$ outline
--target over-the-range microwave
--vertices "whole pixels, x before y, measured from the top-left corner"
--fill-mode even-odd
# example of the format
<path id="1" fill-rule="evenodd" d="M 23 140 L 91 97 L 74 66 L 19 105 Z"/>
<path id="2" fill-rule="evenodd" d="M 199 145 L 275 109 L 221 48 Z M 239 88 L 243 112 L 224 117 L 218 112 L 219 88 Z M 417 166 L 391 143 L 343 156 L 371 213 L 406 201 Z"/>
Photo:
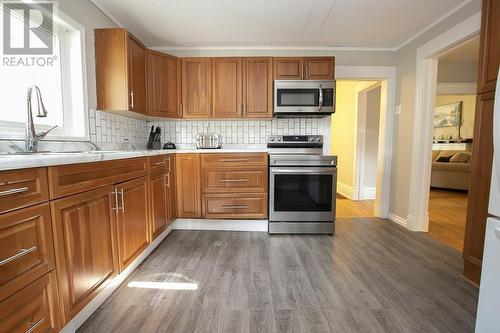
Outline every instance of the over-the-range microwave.
<path id="1" fill-rule="evenodd" d="M 335 112 L 335 92 L 336 80 L 274 80 L 274 116 L 287 115 L 327 115 Z"/>

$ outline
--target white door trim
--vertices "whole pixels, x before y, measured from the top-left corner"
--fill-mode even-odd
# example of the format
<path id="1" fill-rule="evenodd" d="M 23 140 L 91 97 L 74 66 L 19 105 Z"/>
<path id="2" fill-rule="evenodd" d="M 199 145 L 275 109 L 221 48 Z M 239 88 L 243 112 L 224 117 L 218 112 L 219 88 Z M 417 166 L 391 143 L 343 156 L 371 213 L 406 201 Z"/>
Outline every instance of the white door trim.
<path id="1" fill-rule="evenodd" d="M 396 66 L 337 66 L 335 70 L 337 79 L 374 80 L 381 81 L 381 118 L 379 130 L 379 145 L 377 169 L 377 190 L 374 208 L 374 215 L 378 217 L 384 218 L 388 217 L 390 201 L 391 173 L 393 138 L 393 128 L 394 118 L 393 114 L 395 103 Z M 342 160 L 338 162 L 341 168 Z"/>
<path id="2" fill-rule="evenodd" d="M 415 231 L 428 231 L 428 204 L 430 187 L 432 138 L 434 109 L 437 84 L 437 68 L 438 62 L 437 57 L 444 52 L 455 47 L 464 41 L 471 38 L 479 33 L 481 21 L 481 13 L 476 13 L 459 24 L 424 44 L 417 49 L 416 64 L 416 94 L 412 154 L 412 163 L 408 220 L 408 229 Z"/>

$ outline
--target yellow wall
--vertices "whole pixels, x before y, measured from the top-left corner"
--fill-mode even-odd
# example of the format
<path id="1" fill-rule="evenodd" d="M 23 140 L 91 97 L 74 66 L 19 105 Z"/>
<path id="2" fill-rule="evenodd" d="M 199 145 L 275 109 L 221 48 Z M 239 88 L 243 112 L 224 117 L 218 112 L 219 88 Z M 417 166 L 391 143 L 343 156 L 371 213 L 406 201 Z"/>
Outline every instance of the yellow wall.
<path id="1" fill-rule="evenodd" d="M 476 95 L 437 95 L 435 104 L 438 106 L 452 103 L 462 101 L 462 122 L 461 134 L 460 132 L 462 138 L 473 138 L 474 119 L 476 99 Z M 438 128 L 434 130 L 434 135 L 437 139 L 442 135 L 448 136 L 450 134 L 456 136 L 457 134 L 457 128 Z"/>

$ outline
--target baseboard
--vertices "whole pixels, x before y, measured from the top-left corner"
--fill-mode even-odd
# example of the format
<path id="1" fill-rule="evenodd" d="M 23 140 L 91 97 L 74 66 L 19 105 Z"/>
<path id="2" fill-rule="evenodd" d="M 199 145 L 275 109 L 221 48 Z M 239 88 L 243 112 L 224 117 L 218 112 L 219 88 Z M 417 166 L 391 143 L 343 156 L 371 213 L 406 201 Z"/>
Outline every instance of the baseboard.
<path id="1" fill-rule="evenodd" d="M 388 218 L 388 219 L 397 224 L 405 228 L 408 228 L 408 223 L 407 219 L 401 217 L 390 212 L 389 211 Z"/>
<path id="2" fill-rule="evenodd" d="M 66 325 L 60 332 L 65 333 L 75 333 L 80 326 L 93 314 L 120 285 L 149 255 L 163 240 L 173 229 L 171 225 L 154 240 L 125 270 L 118 275 L 91 301 L 69 322 Z"/>
<path id="3" fill-rule="evenodd" d="M 351 200 L 355 200 L 354 199 L 355 190 L 354 187 L 347 186 L 346 184 L 339 182 L 337 184 L 337 192 L 343 196 Z"/>
<path id="4" fill-rule="evenodd" d="M 243 231 L 266 232 L 268 231 L 268 220 L 231 220 L 197 219 L 176 219 L 172 225 L 172 229 L 187 230 L 208 230 L 231 231 Z"/>
<path id="5" fill-rule="evenodd" d="M 362 194 L 363 198 L 361 199 L 366 200 L 375 200 L 376 196 L 376 187 L 365 187 Z"/>

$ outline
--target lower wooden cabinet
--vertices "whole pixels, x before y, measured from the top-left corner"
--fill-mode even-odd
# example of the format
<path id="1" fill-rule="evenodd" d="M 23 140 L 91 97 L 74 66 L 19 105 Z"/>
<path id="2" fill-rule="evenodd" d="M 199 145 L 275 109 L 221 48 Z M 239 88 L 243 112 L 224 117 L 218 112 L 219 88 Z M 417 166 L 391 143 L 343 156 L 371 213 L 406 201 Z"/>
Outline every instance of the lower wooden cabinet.
<path id="1" fill-rule="evenodd" d="M 201 199 L 200 164 L 200 154 L 178 154 L 176 157 L 176 164 L 175 168 L 176 180 L 177 204 L 177 216 L 183 218 L 201 218 Z"/>
<path id="2" fill-rule="evenodd" d="M 117 274 L 118 268 L 116 251 L 115 216 L 111 209 L 115 206 L 112 185 L 71 196 L 51 202 L 55 240 L 56 264 L 62 311 L 64 324 L 70 320 L 101 291 L 104 286 Z"/>
<path id="3" fill-rule="evenodd" d="M 150 175 L 149 186 L 151 221 L 151 231 L 152 239 L 154 239 L 167 227 L 170 220 L 171 213 L 170 212 L 170 196 L 168 192 L 169 181 L 169 177 L 168 173 L 161 172 L 156 174 Z"/>
<path id="4" fill-rule="evenodd" d="M 203 217 L 206 218 L 234 219 L 263 219 L 267 218 L 267 194 L 203 194 Z"/>
<path id="5" fill-rule="evenodd" d="M 120 272 L 125 268 L 148 246 L 149 240 L 149 234 L 148 230 L 149 226 L 148 195 L 148 177 L 142 177 L 137 179 L 122 183 L 115 186 L 117 201 L 117 206 L 115 207 L 117 228 L 117 237 L 119 264 Z"/>
<path id="6" fill-rule="evenodd" d="M 55 263 L 51 221 L 49 204 L 47 203 L 26 208 L 9 213 L 0 216 L 0 301 L 40 277 L 54 268 Z"/>
<path id="7" fill-rule="evenodd" d="M 53 270 L 9 297 L 0 303 L 0 333 L 23 332 L 58 332 L 61 327 L 56 277 L 55 271 Z"/>

